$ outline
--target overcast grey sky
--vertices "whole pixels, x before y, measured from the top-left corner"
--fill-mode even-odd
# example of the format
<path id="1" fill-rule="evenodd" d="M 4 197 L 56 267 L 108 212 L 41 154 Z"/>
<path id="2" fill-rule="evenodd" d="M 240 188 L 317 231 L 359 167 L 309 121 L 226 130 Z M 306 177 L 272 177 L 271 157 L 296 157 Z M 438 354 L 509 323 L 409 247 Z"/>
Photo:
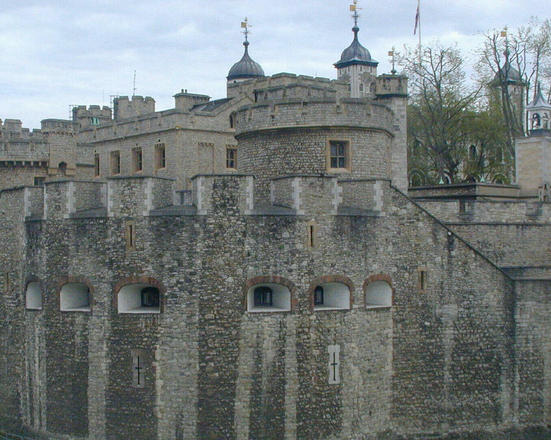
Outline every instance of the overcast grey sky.
<path id="1" fill-rule="evenodd" d="M 246 15 L 252 25 L 250 53 L 269 76 L 280 71 L 336 78 L 336 71 L 332 65 L 352 40 L 352 21 L 348 8 L 350 0 L 221 0 L 203 1 L 181 0 L 148 1 L 136 0 L 20 0 L 1 4 L 0 13 L 0 119 L 21 118 L 25 127 L 38 128 L 42 118 L 68 118 L 70 104 L 109 104 L 109 95 L 132 95 L 133 71 L 137 71 L 137 94 L 156 98 L 158 110 L 173 107 L 172 95 L 182 89 L 218 98 L 225 97 L 225 78 L 229 69 L 242 55 L 240 22 Z M 446 44 L 457 42 L 467 55 L 481 42 L 480 33 L 507 25 L 512 28 L 529 23 L 530 16 L 542 13 L 525 0 L 420 0 L 423 42 L 438 40 Z M 416 45 L 413 29 L 417 0 L 360 0 L 360 41 L 380 63 L 379 74 L 390 71 L 387 53 L 391 46 Z"/>

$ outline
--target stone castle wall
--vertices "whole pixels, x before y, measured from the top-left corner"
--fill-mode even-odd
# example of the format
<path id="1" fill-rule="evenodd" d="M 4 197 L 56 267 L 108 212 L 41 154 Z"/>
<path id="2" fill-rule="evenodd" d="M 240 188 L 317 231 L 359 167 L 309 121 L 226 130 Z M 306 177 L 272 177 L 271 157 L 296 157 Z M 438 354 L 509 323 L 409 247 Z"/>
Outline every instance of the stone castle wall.
<path id="1" fill-rule="evenodd" d="M 549 283 L 514 285 L 513 281 L 384 181 L 363 182 L 379 200 L 379 214 L 341 211 L 338 206 L 354 204 L 352 197 L 362 183 L 337 191 L 335 178 L 302 176 L 298 184 L 280 185 L 277 193 L 305 211 L 300 215 L 261 214 L 251 202 L 251 176 L 197 176 L 196 211 L 181 211 L 170 205 L 172 182 L 160 178 L 122 178 L 94 184 L 84 191 L 84 183 L 60 182 L 47 184 L 44 210 L 38 189 L 3 192 L 1 197 L 18 197 L 21 210 L 12 214 L 26 243 L 24 261 L 3 312 L 20 320 L 20 327 L 2 328 L 1 341 L 16 340 L 23 349 L 10 352 L 10 385 L 1 389 L 2 415 L 15 425 L 18 411 L 6 412 L 21 399 L 21 421 L 37 431 L 91 438 L 250 438 L 355 438 L 363 435 L 404 434 L 507 429 L 516 419 L 521 426 L 549 424 L 549 403 L 535 391 L 546 381 L 542 363 L 530 361 L 546 358 L 544 339 L 533 345 L 527 337 L 547 334 L 543 316 L 534 314 Z M 264 281 L 288 284 L 293 298 L 291 312 L 246 313 L 243 299 L 248 286 Z M 116 292 L 130 282 L 156 283 L 163 294 L 160 314 L 118 314 Z M 324 280 L 346 282 L 351 293 L 351 310 L 312 311 L 312 289 Z M 87 283 L 93 299 L 89 312 L 60 312 L 59 290 L 66 281 Z M 366 303 L 365 288 L 377 280 L 387 280 L 393 288 L 393 307 L 371 308 Z M 41 282 L 44 303 L 41 311 L 24 311 L 24 285 L 32 279 Z M 341 351 L 341 384 L 328 385 L 327 346 L 337 344 Z M 144 388 L 132 386 L 132 353 L 142 353 Z M 125 231 L 128 219 L 135 224 L 135 248 L 126 246 Z M 532 322 L 518 341 L 510 336 L 515 325 Z M 513 289 L 522 289 L 523 308 L 515 312 Z M 310 225 L 315 223 L 316 245 L 309 247 L 307 237 Z M 92 214 L 98 199 L 103 201 L 104 214 Z M 419 288 L 420 269 L 426 271 L 426 286 Z M 9 249 L 5 259 L 15 261 Z M 25 224 L 19 211 L 30 217 Z M 109 185 L 103 199 L 101 186 Z M 525 368 L 516 380 L 517 368 Z"/>

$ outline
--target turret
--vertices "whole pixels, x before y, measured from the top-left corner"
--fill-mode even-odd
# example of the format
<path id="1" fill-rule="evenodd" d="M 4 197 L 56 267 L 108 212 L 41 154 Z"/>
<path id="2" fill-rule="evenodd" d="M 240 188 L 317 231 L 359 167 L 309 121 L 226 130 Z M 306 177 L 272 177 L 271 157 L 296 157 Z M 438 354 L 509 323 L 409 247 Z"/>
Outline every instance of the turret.
<path id="1" fill-rule="evenodd" d="M 241 59 L 231 67 L 227 77 L 228 84 L 235 83 L 257 78 L 261 78 L 265 76 L 262 67 L 249 56 L 248 49 L 249 44 L 248 39 L 248 22 L 246 18 L 241 24 L 242 28 L 244 28 L 245 40 L 243 43 L 244 48 L 244 53 Z"/>
<path id="2" fill-rule="evenodd" d="M 359 30 L 358 23 L 357 0 L 355 0 L 351 8 L 354 12 L 353 18 L 355 23 L 353 28 L 354 38 L 350 46 L 342 52 L 340 60 L 334 64 L 338 72 L 338 79 L 343 80 L 348 82 L 350 86 L 350 96 L 354 98 L 367 96 L 372 97 L 375 95 L 375 78 L 377 74 L 377 70 L 378 62 L 371 58 L 370 52 L 360 44 L 358 37 Z"/>

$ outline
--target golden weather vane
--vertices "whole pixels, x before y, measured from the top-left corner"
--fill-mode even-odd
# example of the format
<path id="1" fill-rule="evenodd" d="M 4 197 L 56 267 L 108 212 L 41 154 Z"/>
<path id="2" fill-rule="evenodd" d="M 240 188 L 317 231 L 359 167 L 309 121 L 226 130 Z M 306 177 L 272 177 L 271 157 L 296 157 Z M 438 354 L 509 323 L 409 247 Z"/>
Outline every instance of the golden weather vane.
<path id="1" fill-rule="evenodd" d="M 248 41 L 248 35 L 250 32 L 249 28 L 253 26 L 248 23 L 248 19 L 246 16 L 245 18 L 241 23 L 241 28 L 245 29 L 244 30 L 243 32 L 245 36 L 245 41 Z"/>
<path id="2" fill-rule="evenodd" d="M 359 16 L 358 11 L 362 9 L 358 7 L 358 0 L 353 0 L 353 4 L 351 4 L 349 8 L 351 12 L 354 12 L 353 16 L 355 24 L 356 28 Z"/>
<path id="3" fill-rule="evenodd" d="M 388 52 L 388 56 L 391 57 L 392 67 L 391 74 L 395 75 L 396 74 L 395 65 L 395 47 L 393 46 L 391 51 Z"/>

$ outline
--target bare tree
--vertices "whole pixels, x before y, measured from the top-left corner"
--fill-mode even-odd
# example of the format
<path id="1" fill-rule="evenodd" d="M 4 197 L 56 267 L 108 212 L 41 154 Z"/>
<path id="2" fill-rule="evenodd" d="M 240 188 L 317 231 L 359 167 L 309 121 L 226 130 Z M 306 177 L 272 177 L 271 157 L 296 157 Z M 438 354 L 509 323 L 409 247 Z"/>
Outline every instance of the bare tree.
<path id="1" fill-rule="evenodd" d="M 451 183 L 460 180 L 461 165 L 465 157 L 465 115 L 472 109 L 481 88 L 467 89 L 463 67 L 463 59 L 459 50 L 455 47 L 444 47 L 436 45 L 432 47 L 424 47 L 420 57 L 418 52 L 407 49 L 399 57 L 399 62 L 410 79 L 410 104 L 408 110 L 409 140 L 418 152 L 420 144 L 430 160 L 439 180 Z"/>

